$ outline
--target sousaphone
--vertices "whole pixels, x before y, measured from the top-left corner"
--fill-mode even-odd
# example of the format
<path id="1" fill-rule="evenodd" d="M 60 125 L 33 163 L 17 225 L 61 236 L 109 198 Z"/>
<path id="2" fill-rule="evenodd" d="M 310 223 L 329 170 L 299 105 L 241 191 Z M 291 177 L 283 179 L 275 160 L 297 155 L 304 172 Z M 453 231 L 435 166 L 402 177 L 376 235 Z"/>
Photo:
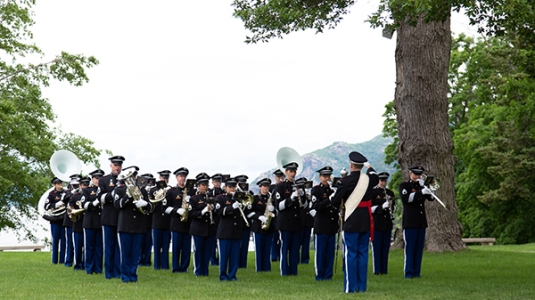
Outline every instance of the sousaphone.
<path id="1" fill-rule="evenodd" d="M 50 167 L 54 175 L 60 179 L 65 182 L 69 182 L 71 180 L 70 175 L 79 174 L 82 168 L 81 162 L 80 161 L 75 154 L 67 150 L 58 150 L 51 156 L 50 161 Z"/>
<path id="2" fill-rule="evenodd" d="M 303 168 L 303 162 L 301 157 L 296 150 L 293 149 L 289 147 L 283 147 L 278 150 L 276 157 L 277 165 L 280 170 L 284 172 L 284 170 L 283 166 L 287 164 L 293 162 L 297 162 L 298 166 L 296 173 L 296 177 L 302 172 Z"/>

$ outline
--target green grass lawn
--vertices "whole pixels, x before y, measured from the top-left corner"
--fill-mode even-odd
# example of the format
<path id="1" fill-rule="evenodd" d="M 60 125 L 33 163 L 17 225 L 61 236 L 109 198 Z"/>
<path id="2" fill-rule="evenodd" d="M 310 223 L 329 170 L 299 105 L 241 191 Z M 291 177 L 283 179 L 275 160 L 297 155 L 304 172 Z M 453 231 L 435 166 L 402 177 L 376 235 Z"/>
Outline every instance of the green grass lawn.
<path id="1" fill-rule="evenodd" d="M 0 252 L 0 299 L 22 298 L 27 299 L 252 299 L 347 299 L 351 298 L 370 299 L 535 299 L 535 244 L 514 246 L 472 246 L 467 250 L 456 253 L 424 253 L 422 272 L 422 279 L 403 279 L 403 251 L 397 250 L 391 251 L 388 275 L 375 276 L 371 274 L 371 260 L 368 272 L 368 292 L 358 294 L 343 294 L 342 272 L 339 265 L 332 281 L 316 282 L 314 278 L 314 264 L 299 265 L 299 275 L 291 277 L 280 277 L 277 263 L 272 263 L 272 273 L 254 273 L 254 253 L 249 253 L 248 269 L 238 269 L 238 282 L 220 282 L 218 278 L 218 267 L 210 267 L 210 276 L 197 278 L 191 272 L 187 274 L 174 274 L 167 270 L 154 271 L 151 266 L 138 268 L 139 282 L 124 284 L 118 279 L 106 280 L 103 275 L 88 275 L 83 271 L 75 271 L 62 265 L 51 265 L 49 252 Z"/>

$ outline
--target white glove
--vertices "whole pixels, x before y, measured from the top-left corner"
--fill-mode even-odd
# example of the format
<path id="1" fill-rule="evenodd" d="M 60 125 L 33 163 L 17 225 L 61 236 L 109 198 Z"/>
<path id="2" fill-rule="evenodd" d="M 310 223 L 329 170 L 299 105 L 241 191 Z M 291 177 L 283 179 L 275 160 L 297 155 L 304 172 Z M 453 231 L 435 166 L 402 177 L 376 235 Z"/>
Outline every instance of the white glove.
<path id="1" fill-rule="evenodd" d="M 140 208 L 143 207 L 147 206 L 148 204 L 148 202 L 142 199 L 140 200 L 139 200 L 135 203 L 136 207 Z"/>
<path id="2" fill-rule="evenodd" d="M 98 200 L 99 199 L 92 201 L 93 206 L 96 206 L 94 207 L 99 206 L 97 205 L 101 202 Z"/>
<path id="3" fill-rule="evenodd" d="M 364 165 L 366 168 L 371 168 L 371 164 L 369 162 L 365 162 Z"/>
<path id="4" fill-rule="evenodd" d="M 177 211 L 178 214 L 182 216 L 183 214 L 184 216 L 185 209 L 183 208 L 179 208 Z"/>
<path id="5" fill-rule="evenodd" d="M 432 194 L 431 190 L 427 187 L 425 187 L 421 190 L 422 194 L 432 195 L 430 194 Z"/>
<path id="6" fill-rule="evenodd" d="M 297 197 L 298 196 L 297 191 L 294 191 L 291 195 L 291 199 L 293 199 Z"/>
<path id="7" fill-rule="evenodd" d="M 388 202 L 384 202 L 382 205 L 383 210 L 384 209 L 387 209 L 389 207 L 389 203 Z"/>
<path id="8" fill-rule="evenodd" d="M 189 204 L 190 200 L 191 197 L 189 196 L 190 195 L 186 196 L 186 200 L 185 198 L 186 202 L 188 202 Z"/>
<path id="9" fill-rule="evenodd" d="M 207 205 L 202 211 L 201 213 L 204 215 L 204 214 L 208 213 L 208 209 L 209 209 Z"/>
<path id="10" fill-rule="evenodd" d="M 263 222 L 263 223 L 267 221 L 267 218 L 263 215 L 262 215 L 258 217 L 259 221 Z"/>
<path id="11" fill-rule="evenodd" d="M 127 187 L 126 191 L 126 195 L 130 198 L 132 198 L 132 196 L 129 189 Z"/>
<path id="12" fill-rule="evenodd" d="M 60 201 L 56 202 L 56 203 L 55 207 L 58 208 L 65 206 L 64 202 Z"/>
<path id="13" fill-rule="evenodd" d="M 316 210 L 313 209 L 309 211 L 309 214 L 313 217 L 315 217 L 316 213 Z"/>
<path id="14" fill-rule="evenodd" d="M 418 183 L 421 184 L 419 185 L 423 187 L 425 182 L 423 179 L 418 179 Z"/>
<path id="15" fill-rule="evenodd" d="M 273 212 L 275 209 L 275 207 L 271 205 L 269 206 L 268 207 L 268 211 Z"/>
<path id="16" fill-rule="evenodd" d="M 241 204 L 237 202 L 235 202 L 232 204 L 232 208 L 234 209 L 238 209 L 237 208 L 241 207 Z"/>

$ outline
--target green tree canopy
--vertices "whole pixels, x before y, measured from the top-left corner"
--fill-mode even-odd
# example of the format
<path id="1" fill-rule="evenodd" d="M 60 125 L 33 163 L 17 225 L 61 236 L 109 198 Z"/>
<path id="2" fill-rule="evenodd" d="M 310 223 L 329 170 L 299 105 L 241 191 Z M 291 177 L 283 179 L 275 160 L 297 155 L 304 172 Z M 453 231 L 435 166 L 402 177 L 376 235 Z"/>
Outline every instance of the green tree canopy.
<path id="1" fill-rule="evenodd" d="M 34 239 L 29 221 L 37 219 L 36 207 L 38 200 L 50 185 L 51 172 L 47 163 L 55 150 L 64 149 L 72 151 L 84 162 L 98 163 L 97 158 L 101 151 L 95 148 L 92 141 L 72 133 L 64 133 L 54 126 L 55 116 L 49 102 L 41 93 L 42 88 L 47 87 L 51 79 L 66 81 L 78 87 L 89 80 L 84 70 L 98 64 L 98 60 L 92 56 L 74 55 L 63 52 L 50 61 L 34 64 L 27 61 L 43 61 L 44 53 L 31 41 L 33 36 L 30 27 L 34 25 L 32 8 L 35 4 L 35 0 L 21 0 L 19 1 L 3 1 L 0 6 L 0 158 L 0 231 L 11 229 L 17 231 L 21 237 Z"/>

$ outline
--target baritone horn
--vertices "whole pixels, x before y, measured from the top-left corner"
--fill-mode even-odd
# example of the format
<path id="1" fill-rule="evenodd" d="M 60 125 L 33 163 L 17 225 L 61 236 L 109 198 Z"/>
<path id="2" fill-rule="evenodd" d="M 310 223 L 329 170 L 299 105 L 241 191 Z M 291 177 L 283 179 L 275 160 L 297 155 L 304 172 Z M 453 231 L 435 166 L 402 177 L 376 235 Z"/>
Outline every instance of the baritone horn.
<path id="1" fill-rule="evenodd" d="M 282 171 L 284 170 L 283 166 L 289 163 L 294 162 L 298 164 L 298 167 L 296 173 L 296 177 L 300 174 L 303 168 L 303 162 L 301 157 L 296 150 L 293 149 L 289 147 L 283 147 L 278 150 L 278 151 L 276 155 L 276 160 L 278 168 Z"/>
<path id="2" fill-rule="evenodd" d="M 67 207 L 67 212 L 68 216 L 72 221 L 73 222 L 77 222 L 78 220 L 78 216 L 86 210 L 83 208 L 79 208 L 77 209 L 69 205 L 68 209 Z M 82 207 L 82 205 L 81 201 L 77 201 L 75 206 Z"/>

